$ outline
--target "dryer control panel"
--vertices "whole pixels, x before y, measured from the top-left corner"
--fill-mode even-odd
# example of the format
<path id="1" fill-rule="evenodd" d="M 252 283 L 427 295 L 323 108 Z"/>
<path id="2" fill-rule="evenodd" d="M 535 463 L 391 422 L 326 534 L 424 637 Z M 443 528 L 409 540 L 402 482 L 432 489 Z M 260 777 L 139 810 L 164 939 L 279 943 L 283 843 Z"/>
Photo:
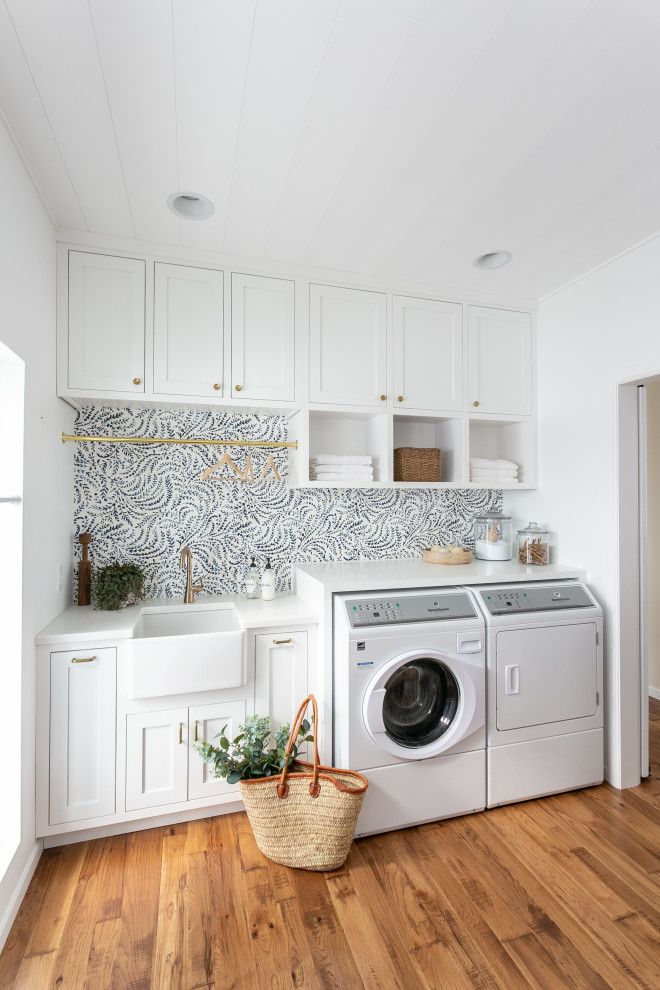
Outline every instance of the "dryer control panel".
<path id="1" fill-rule="evenodd" d="M 567 609 L 594 608 L 595 604 L 583 586 L 578 584 L 569 585 L 531 586 L 486 589 L 479 591 L 485 607 L 491 615 L 498 616 L 512 613 L 549 612 Z"/>
<path id="2" fill-rule="evenodd" d="M 476 612 L 467 595 L 462 593 L 442 594 L 431 594 L 410 596 L 400 595 L 391 595 L 368 599 L 364 598 L 347 600 L 346 607 L 350 623 L 353 628 L 367 626 L 466 618 L 476 617 Z"/>

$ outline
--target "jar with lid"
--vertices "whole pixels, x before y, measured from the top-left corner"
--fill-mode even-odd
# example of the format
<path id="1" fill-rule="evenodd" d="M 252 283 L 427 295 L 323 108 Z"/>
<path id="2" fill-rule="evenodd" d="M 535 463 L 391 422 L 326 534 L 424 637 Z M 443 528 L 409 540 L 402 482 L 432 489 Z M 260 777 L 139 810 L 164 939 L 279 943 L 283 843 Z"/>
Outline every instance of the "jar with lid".
<path id="1" fill-rule="evenodd" d="M 517 531 L 518 561 L 522 564 L 544 565 L 549 563 L 549 532 L 539 527 L 536 522 L 530 522 L 526 528 Z"/>
<path id="2" fill-rule="evenodd" d="M 499 512 L 494 511 L 477 517 L 474 521 L 474 552 L 476 558 L 487 560 L 508 560 L 512 558 L 513 545 L 512 526 L 512 517 Z"/>

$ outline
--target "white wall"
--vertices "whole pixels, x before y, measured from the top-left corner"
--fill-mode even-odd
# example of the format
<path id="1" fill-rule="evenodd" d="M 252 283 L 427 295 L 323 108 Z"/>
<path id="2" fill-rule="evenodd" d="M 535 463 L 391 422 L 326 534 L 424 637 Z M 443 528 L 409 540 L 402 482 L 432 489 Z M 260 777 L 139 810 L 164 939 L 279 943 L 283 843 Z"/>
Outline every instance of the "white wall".
<path id="1" fill-rule="evenodd" d="M 660 699 L 660 382 L 654 382 L 646 386 L 647 419 L 648 543 L 648 673 L 649 687 L 655 697 Z"/>
<path id="2" fill-rule="evenodd" d="M 0 884 L 0 946 L 6 934 L 7 925 L 18 906 L 16 899 L 38 858 L 40 846 L 35 839 L 35 658 L 34 635 L 71 601 L 72 535 L 72 451 L 60 444 L 60 432 L 72 432 L 73 410 L 55 396 L 55 231 L 8 134 L 0 122 L 0 175 L 4 191 L 2 223 L 0 227 L 0 340 L 25 361 L 26 379 L 23 576 L 22 738 L 14 753 L 2 756 L 21 761 L 22 789 L 22 822 L 20 846 Z M 56 591 L 56 567 L 64 565 L 65 583 L 62 591 Z M 3 567 L 12 567 L 11 560 L 3 560 Z"/>
<path id="3" fill-rule="evenodd" d="M 553 560 L 587 568 L 589 583 L 603 605 L 606 618 L 605 644 L 606 654 L 605 713 L 606 721 L 606 776 L 617 787 L 639 784 L 638 696 L 631 686 L 638 682 L 639 657 L 631 650 L 621 657 L 618 640 L 620 631 L 617 529 L 617 383 L 658 374 L 660 370 L 660 239 L 655 238 L 547 299 L 539 308 L 538 384 L 539 404 L 539 491 L 505 495 L 505 507 L 517 518 L 531 518 L 548 527 L 554 534 Z"/>

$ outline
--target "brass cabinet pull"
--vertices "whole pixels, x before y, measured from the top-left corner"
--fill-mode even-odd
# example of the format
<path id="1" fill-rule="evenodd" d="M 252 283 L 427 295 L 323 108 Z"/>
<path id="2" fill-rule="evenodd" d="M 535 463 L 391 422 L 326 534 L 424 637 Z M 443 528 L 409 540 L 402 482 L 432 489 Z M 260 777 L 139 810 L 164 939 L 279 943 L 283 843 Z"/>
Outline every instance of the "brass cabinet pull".
<path id="1" fill-rule="evenodd" d="M 404 397 L 400 395 L 397 397 L 399 402 L 403 402 L 404 401 Z"/>
<path id="2" fill-rule="evenodd" d="M 221 387 L 222 386 L 218 383 L 212 385 L 214 390 L 219 390 Z"/>
<path id="3" fill-rule="evenodd" d="M 141 379 L 138 377 L 137 377 L 133 379 L 133 384 L 137 385 L 141 384 Z"/>
<path id="4" fill-rule="evenodd" d="M 198 740 L 198 720 L 195 720 L 194 727 L 194 741 L 197 742 Z"/>
<path id="5" fill-rule="evenodd" d="M 183 733 L 183 724 L 181 721 L 179 724 L 179 744 L 182 744 L 183 738 L 182 739 Z"/>
<path id="6" fill-rule="evenodd" d="M 380 398 L 382 401 L 386 401 L 387 397 L 385 394 L 382 394 L 380 397 Z"/>
<path id="7" fill-rule="evenodd" d="M 84 658 L 72 658 L 72 663 L 85 663 L 94 661 L 96 658 L 96 656 L 90 656 L 92 657 Z"/>
<path id="8" fill-rule="evenodd" d="M 236 391 L 240 391 L 242 390 L 242 386 L 240 385 L 236 385 L 235 388 Z"/>
<path id="9" fill-rule="evenodd" d="M 480 402 L 475 400 L 473 403 L 474 407 L 479 406 Z"/>
<path id="10" fill-rule="evenodd" d="M 292 638 L 287 638 L 289 639 L 279 640 L 273 640 L 273 644 L 276 645 L 288 644 L 292 642 Z"/>

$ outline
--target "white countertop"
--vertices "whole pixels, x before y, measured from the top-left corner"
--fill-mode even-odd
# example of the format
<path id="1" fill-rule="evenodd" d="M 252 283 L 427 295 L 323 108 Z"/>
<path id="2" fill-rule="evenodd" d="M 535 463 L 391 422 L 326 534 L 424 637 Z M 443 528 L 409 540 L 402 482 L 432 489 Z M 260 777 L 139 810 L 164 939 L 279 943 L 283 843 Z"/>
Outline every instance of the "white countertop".
<path id="1" fill-rule="evenodd" d="M 567 579 L 585 580 L 586 575 L 584 569 L 552 563 L 544 566 L 522 565 L 515 561 L 489 561 L 473 559 L 470 563 L 457 565 L 429 564 L 418 558 L 367 560 L 296 565 L 295 573 L 322 584 L 326 592 L 380 591 L 410 588 L 456 585 L 499 584 Z"/>
<path id="2" fill-rule="evenodd" d="M 314 624 L 319 620 L 316 612 L 301 599 L 290 593 L 276 595 L 274 601 L 248 600 L 244 595 L 202 596 L 192 605 L 186 605 L 179 599 L 170 598 L 150 599 L 117 611 L 97 611 L 91 606 L 71 606 L 39 632 L 35 639 L 36 645 L 49 645 L 68 642 L 111 641 L 131 638 L 135 624 L 143 609 L 158 610 L 183 609 L 192 611 L 234 605 L 243 628 L 271 628 L 297 624 Z"/>

